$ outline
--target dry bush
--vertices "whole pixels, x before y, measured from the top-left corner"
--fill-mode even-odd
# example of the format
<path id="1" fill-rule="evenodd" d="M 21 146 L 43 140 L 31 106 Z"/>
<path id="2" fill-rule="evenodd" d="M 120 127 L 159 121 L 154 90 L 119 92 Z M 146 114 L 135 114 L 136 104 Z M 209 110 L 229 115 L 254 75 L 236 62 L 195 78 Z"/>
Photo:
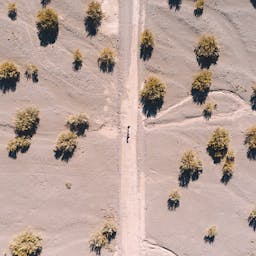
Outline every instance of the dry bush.
<path id="1" fill-rule="evenodd" d="M 38 70 L 37 66 L 33 64 L 30 64 L 26 66 L 26 68 L 25 75 L 27 79 L 33 79 L 31 80 L 35 83 L 38 82 Z"/>
<path id="2" fill-rule="evenodd" d="M 101 231 L 101 232 L 106 238 L 109 242 L 115 238 L 117 233 L 117 224 L 115 220 L 111 218 L 111 219 L 106 220 L 106 222 L 105 222 Z"/>
<path id="3" fill-rule="evenodd" d="M 204 103 L 209 92 L 212 82 L 212 74 L 210 71 L 206 70 L 203 70 L 196 74 L 196 75 L 192 84 L 191 92 L 194 102 L 200 104 Z"/>
<path id="4" fill-rule="evenodd" d="M 23 136 L 21 137 L 17 137 L 9 141 L 7 146 L 7 150 L 9 154 L 10 157 L 15 158 L 17 157 L 17 153 L 19 152 L 24 153 L 29 149 L 31 143 L 31 139 Z"/>
<path id="5" fill-rule="evenodd" d="M 67 125 L 71 131 L 75 133 L 79 136 L 84 134 L 85 130 L 87 130 L 89 127 L 89 121 L 86 115 L 87 114 L 82 113 L 77 115 L 72 115 L 68 117 L 67 124 Z"/>
<path id="6" fill-rule="evenodd" d="M 78 49 L 74 52 L 73 57 L 73 69 L 76 71 L 80 69 L 81 69 L 83 61 L 83 57 L 79 49 Z"/>
<path id="7" fill-rule="evenodd" d="M 205 242 L 209 242 L 210 243 L 214 242 L 215 238 L 217 234 L 217 230 L 216 226 L 212 226 L 208 228 L 204 237 Z"/>
<path id="8" fill-rule="evenodd" d="M 63 160 L 68 161 L 72 156 L 77 146 L 77 135 L 70 131 L 66 131 L 68 132 L 63 132 L 59 134 L 54 151 L 55 152 L 55 156 L 58 160 L 60 158 Z"/>
<path id="9" fill-rule="evenodd" d="M 101 4 L 100 2 L 93 0 L 89 3 L 89 5 L 86 11 L 85 24 L 86 30 L 90 36 L 92 36 L 96 35 L 97 32 L 100 25 L 101 25 L 104 15 L 102 11 Z"/>
<path id="10" fill-rule="evenodd" d="M 256 126 L 253 126 L 246 131 L 245 135 L 245 139 L 244 144 L 248 146 L 247 155 L 248 158 L 251 159 L 256 159 Z"/>
<path id="11" fill-rule="evenodd" d="M 41 42 L 42 47 L 43 46 L 47 46 L 48 44 L 52 44 L 56 41 L 58 34 L 59 28 L 58 15 L 53 9 L 47 8 L 39 11 L 37 15 L 37 21 L 36 23 L 38 31 L 38 36 Z"/>
<path id="12" fill-rule="evenodd" d="M 101 70 L 101 71 L 106 72 L 112 72 L 115 65 L 115 54 L 113 50 L 109 48 L 104 48 L 100 55 L 98 59 L 98 65 Z"/>
<path id="13" fill-rule="evenodd" d="M 197 16 L 201 16 L 203 13 L 205 2 L 204 0 L 196 0 L 194 13 L 196 17 Z"/>
<path id="14" fill-rule="evenodd" d="M 230 139 L 229 138 L 229 133 L 223 128 L 219 128 L 215 129 L 208 143 L 207 147 L 207 151 L 214 161 L 214 163 L 219 163 L 225 156 L 227 152 Z"/>
<path id="15" fill-rule="evenodd" d="M 235 155 L 233 151 L 228 151 L 227 155 L 226 156 L 224 165 L 222 169 L 223 175 L 221 179 L 221 182 L 225 184 L 227 184 L 232 177 L 233 175 L 234 169 Z"/>
<path id="16" fill-rule="evenodd" d="M 8 61 L 3 63 L 0 66 L 0 91 L 1 89 L 4 93 L 9 90 L 15 91 L 16 87 L 16 83 L 19 82 L 20 78 L 20 73 L 17 67 L 13 62 Z"/>
<path id="17" fill-rule="evenodd" d="M 8 6 L 8 17 L 12 20 L 16 20 L 17 16 L 17 11 L 16 4 L 14 3 L 10 3 Z"/>
<path id="18" fill-rule="evenodd" d="M 92 251 L 93 251 L 98 255 L 102 254 L 101 253 L 102 248 L 103 248 L 108 244 L 108 240 L 107 239 L 102 233 L 103 232 L 99 232 L 95 234 L 94 234 L 91 238 L 89 242 L 89 243 L 91 250 Z"/>
<path id="19" fill-rule="evenodd" d="M 170 210 L 174 210 L 179 207 L 180 203 L 180 195 L 178 191 L 179 190 L 176 190 L 172 191 L 169 195 L 167 202 L 168 209 Z"/>
<path id="20" fill-rule="evenodd" d="M 14 120 L 15 132 L 18 136 L 22 136 L 31 137 L 35 134 L 40 120 L 39 115 L 39 110 L 35 107 L 28 107 L 24 109 L 17 112 Z"/>
<path id="21" fill-rule="evenodd" d="M 30 231 L 24 231 L 17 235 L 11 242 L 9 246 L 11 253 L 14 256 L 36 256 L 40 254 L 42 249 L 42 247 L 41 243 L 42 239 L 39 235 L 35 234 Z"/>
<path id="22" fill-rule="evenodd" d="M 189 150 L 184 153 L 181 159 L 180 169 L 179 182 L 180 186 L 185 187 L 188 185 L 191 179 L 193 181 L 198 179 L 203 170 L 202 163 L 197 154 L 197 153 L 191 150 Z"/>
<path id="23" fill-rule="evenodd" d="M 212 102 L 207 102 L 204 106 L 203 113 L 203 115 L 206 119 L 210 119 L 214 110 L 217 108 L 217 104 L 211 103 Z"/>
<path id="24" fill-rule="evenodd" d="M 140 58 L 142 58 L 144 60 L 148 60 L 152 55 L 152 54 L 154 47 L 154 36 L 152 32 L 150 30 L 146 29 L 142 34 L 141 36 L 140 47 Z"/>
<path id="25" fill-rule="evenodd" d="M 248 222 L 250 227 L 252 227 L 255 232 L 256 228 L 256 208 L 254 208 L 251 212 L 248 218 Z"/>
<path id="26" fill-rule="evenodd" d="M 220 50 L 217 42 L 215 37 L 211 35 L 205 35 L 201 36 L 196 47 L 194 51 L 196 55 L 198 63 L 201 67 L 202 68 L 208 68 L 212 65 L 210 64 L 216 64 L 218 60 L 220 52 Z"/>

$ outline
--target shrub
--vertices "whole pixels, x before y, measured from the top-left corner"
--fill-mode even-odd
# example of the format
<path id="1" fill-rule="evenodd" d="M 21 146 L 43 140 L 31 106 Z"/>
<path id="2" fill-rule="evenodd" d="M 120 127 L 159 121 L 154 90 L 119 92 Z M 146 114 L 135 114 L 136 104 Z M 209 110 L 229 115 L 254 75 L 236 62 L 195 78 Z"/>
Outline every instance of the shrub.
<path id="1" fill-rule="evenodd" d="M 74 52 L 73 57 L 73 69 L 77 71 L 77 70 L 81 69 L 83 61 L 83 57 L 79 49 L 78 49 Z"/>
<path id="2" fill-rule="evenodd" d="M 8 15 L 11 20 L 15 20 L 17 16 L 17 11 L 16 4 L 14 3 L 10 3 L 8 6 Z"/>
<path id="3" fill-rule="evenodd" d="M 8 62 L 5 62 L 0 65 L 0 89 L 4 91 L 2 92 L 5 92 L 9 90 L 13 90 L 13 92 L 16 88 L 16 84 L 20 79 L 20 73 L 16 65 L 12 62 L 6 61 Z"/>
<path id="4" fill-rule="evenodd" d="M 227 184 L 232 177 L 233 176 L 234 166 L 235 156 L 233 151 L 228 151 L 227 155 L 226 156 L 224 165 L 222 169 L 223 175 L 221 179 L 221 182 L 225 184 Z"/>
<path id="5" fill-rule="evenodd" d="M 195 152 L 191 150 L 189 150 L 184 153 L 181 159 L 180 171 L 179 180 L 180 186 L 182 186 L 183 187 L 188 185 L 190 181 L 191 178 L 193 180 L 191 181 L 197 180 L 202 172 L 203 171 L 202 164 L 201 160 L 200 160 Z"/>
<path id="6" fill-rule="evenodd" d="M 114 239 L 117 233 L 117 226 L 116 222 L 112 219 L 108 219 L 104 224 L 102 229 L 101 232 L 106 238 L 109 242 L 113 239 Z"/>
<path id="7" fill-rule="evenodd" d="M 101 249 L 107 245 L 108 241 L 106 237 L 101 233 L 103 232 L 99 232 L 95 234 L 91 237 L 91 238 L 89 242 L 89 243 L 91 250 L 92 251 L 93 251 L 98 255 L 102 254 L 101 253 Z"/>
<path id="8" fill-rule="evenodd" d="M 214 163 L 219 163 L 225 156 L 227 152 L 229 143 L 229 135 L 227 131 L 223 128 L 217 128 L 213 133 L 208 143 L 207 150 L 209 154 L 212 158 L 214 161 Z"/>
<path id="9" fill-rule="evenodd" d="M 250 101 L 251 102 L 251 106 L 252 110 L 256 110 L 256 82 L 252 87 L 252 93 Z"/>
<path id="10" fill-rule="evenodd" d="M 220 50 L 216 40 L 214 36 L 210 35 L 205 35 L 201 36 L 197 45 L 194 51 L 196 55 L 198 63 L 202 68 L 209 68 L 211 64 L 216 64 L 218 60 L 220 52 Z"/>
<path id="11" fill-rule="evenodd" d="M 52 44 L 56 41 L 58 34 L 59 27 L 58 22 L 58 15 L 53 9 L 47 8 L 39 11 L 37 15 L 37 21 L 36 23 L 38 31 L 38 36 L 41 42 L 42 47 L 43 46 L 47 46 L 48 44 Z"/>
<path id="12" fill-rule="evenodd" d="M 16 115 L 14 120 L 15 132 L 18 136 L 22 136 L 31 137 L 35 134 L 40 120 L 39 115 L 39 111 L 37 108 L 33 107 L 29 107 L 22 110 L 18 111 Z"/>
<path id="13" fill-rule="evenodd" d="M 100 69 L 104 72 L 112 72 L 115 65 L 115 56 L 114 51 L 109 48 L 104 48 L 100 55 L 98 59 L 98 65 Z"/>
<path id="14" fill-rule="evenodd" d="M 31 142 L 30 138 L 22 137 L 17 137 L 9 141 L 7 147 L 7 151 L 9 152 L 9 156 L 13 158 L 16 158 L 19 151 L 22 153 L 24 153 L 29 149 Z"/>
<path id="15" fill-rule="evenodd" d="M 213 109 L 214 111 L 217 107 L 217 104 L 214 104 L 210 102 L 207 102 L 204 107 L 203 114 L 203 115 L 206 119 L 210 119 L 212 115 Z"/>
<path id="16" fill-rule="evenodd" d="M 151 30 L 145 29 L 141 36 L 140 47 L 140 58 L 144 59 L 142 60 L 147 60 L 151 57 L 154 47 L 154 36 L 152 32 L 150 31 Z"/>
<path id="17" fill-rule="evenodd" d="M 245 142 L 244 142 L 248 147 L 247 155 L 249 159 L 256 159 L 256 126 L 253 126 L 246 131 L 245 136 Z"/>
<path id="18" fill-rule="evenodd" d="M 61 157 L 62 159 L 68 161 L 70 157 L 72 157 L 73 154 L 77 146 L 77 135 L 70 131 L 66 131 L 68 132 L 62 132 L 58 137 L 54 151 L 55 151 L 55 156 L 57 159 Z"/>
<path id="19" fill-rule="evenodd" d="M 12 255 L 15 256 L 36 256 L 40 254 L 42 249 L 42 247 L 41 243 L 42 239 L 39 235 L 35 234 L 30 231 L 24 231 L 16 236 L 10 244 L 9 247 Z"/>
<path id="20" fill-rule="evenodd" d="M 255 232 L 256 228 L 256 208 L 254 208 L 251 212 L 248 218 L 248 222 L 250 227 L 252 227 Z"/>
<path id="21" fill-rule="evenodd" d="M 217 234 L 217 228 L 214 226 L 210 226 L 212 227 L 208 228 L 204 237 L 204 239 L 205 241 L 210 243 L 214 242 L 215 238 Z"/>
<path id="22" fill-rule="evenodd" d="M 84 113 L 77 115 L 73 115 L 69 116 L 67 121 L 67 125 L 71 131 L 75 133 L 79 136 L 84 134 L 85 130 L 89 128 L 89 121 L 87 117 Z"/>
<path id="23" fill-rule="evenodd" d="M 103 11 L 102 13 L 101 3 L 97 1 L 93 0 L 89 3 L 88 9 L 86 11 L 85 24 L 86 30 L 88 33 L 88 34 L 92 36 L 96 34 L 104 16 Z"/>
<path id="24" fill-rule="evenodd" d="M 72 187 L 72 183 L 68 182 L 65 184 L 66 188 L 70 190 Z"/>
<path id="25" fill-rule="evenodd" d="M 179 208 L 180 202 L 180 195 L 178 191 L 177 190 L 173 190 L 175 191 L 172 191 L 169 195 L 167 203 L 169 211 L 170 210 L 175 210 L 178 206 Z"/>
<path id="26" fill-rule="evenodd" d="M 25 75 L 27 79 L 32 79 L 33 82 L 38 82 L 38 70 L 37 66 L 33 65 L 34 64 L 30 64 L 26 66 L 26 68 Z"/>
<path id="27" fill-rule="evenodd" d="M 193 97 L 194 102 L 200 104 L 204 103 L 209 92 L 212 82 L 212 74 L 210 71 L 204 70 L 202 71 L 201 71 L 196 75 L 192 84 L 191 93 Z"/>
<path id="28" fill-rule="evenodd" d="M 204 9 L 205 1 L 203 0 L 196 0 L 194 14 L 196 15 L 194 16 L 198 16 L 202 15 Z"/>

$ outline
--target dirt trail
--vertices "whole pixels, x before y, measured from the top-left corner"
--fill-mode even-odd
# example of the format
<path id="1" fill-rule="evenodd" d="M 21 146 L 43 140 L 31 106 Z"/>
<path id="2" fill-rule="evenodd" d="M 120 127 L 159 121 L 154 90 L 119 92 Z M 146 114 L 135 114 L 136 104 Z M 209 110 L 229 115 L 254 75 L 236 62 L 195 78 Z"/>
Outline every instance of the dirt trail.
<path id="1" fill-rule="evenodd" d="M 137 140 L 138 112 L 138 44 L 139 24 L 140 0 L 125 1 L 121 0 L 120 9 L 121 14 L 120 17 L 120 29 L 123 34 L 121 46 L 123 53 L 123 57 L 127 58 L 122 67 L 124 86 L 121 98 L 121 153 L 121 160 L 120 164 L 121 180 L 120 210 L 121 214 L 120 218 L 121 232 L 121 250 L 120 255 L 125 256 L 139 256 L 140 254 L 141 243 L 140 226 L 140 198 L 139 183 L 137 161 Z M 130 136 L 129 143 L 126 142 L 127 130 L 127 126 L 130 126 Z"/>

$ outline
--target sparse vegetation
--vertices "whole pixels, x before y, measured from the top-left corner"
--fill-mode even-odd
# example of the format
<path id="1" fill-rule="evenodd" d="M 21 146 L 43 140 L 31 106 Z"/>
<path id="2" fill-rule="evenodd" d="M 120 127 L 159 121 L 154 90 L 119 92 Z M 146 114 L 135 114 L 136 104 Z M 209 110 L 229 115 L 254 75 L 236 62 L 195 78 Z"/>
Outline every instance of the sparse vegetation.
<path id="1" fill-rule="evenodd" d="M 194 102 L 200 104 L 204 103 L 209 92 L 212 82 L 212 74 L 211 72 L 207 70 L 202 70 L 204 71 L 201 71 L 196 75 L 192 84 L 191 93 L 193 97 Z"/>
<path id="2" fill-rule="evenodd" d="M 115 65 L 115 54 L 113 50 L 109 48 L 104 48 L 100 55 L 98 59 L 98 65 L 100 69 L 104 72 L 112 72 Z"/>
<path id="3" fill-rule="evenodd" d="M 73 69 L 76 71 L 80 69 L 81 69 L 83 62 L 83 57 L 79 49 L 78 49 L 74 52 L 73 57 Z"/>
<path id="4" fill-rule="evenodd" d="M 251 212 L 248 218 L 248 222 L 250 227 L 252 227 L 255 232 L 256 228 L 256 206 Z"/>
<path id="5" fill-rule="evenodd" d="M 37 234 L 32 233 L 34 232 L 28 231 L 24 231 L 16 236 L 11 242 L 9 246 L 12 256 L 37 256 L 41 253 L 42 247 L 42 243 L 41 245 L 42 238 Z"/>
<path id="6" fill-rule="evenodd" d="M 35 83 L 38 82 L 38 70 L 37 66 L 34 65 L 34 64 L 30 64 L 26 66 L 26 68 L 25 75 L 27 79 L 33 79 L 31 80 Z"/>
<path id="7" fill-rule="evenodd" d="M 249 159 L 256 159 L 256 126 L 253 126 L 246 131 L 245 136 L 245 142 L 244 142 L 248 147 L 247 155 Z"/>
<path id="8" fill-rule="evenodd" d="M 8 6 L 8 17 L 12 20 L 16 20 L 17 16 L 17 11 L 16 4 L 14 3 L 10 3 Z"/>
<path id="9" fill-rule="evenodd" d="M 93 36 L 97 34 L 98 29 L 102 22 L 104 15 L 102 11 L 101 4 L 100 2 L 93 0 L 89 3 L 88 9 L 86 11 L 85 23 L 86 31 L 87 31 L 89 35 Z"/>
<path id="10" fill-rule="evenodd" d="M 17 67 L 13 62 L 8 61 L 3 63 L 0 66 L 0 89 L 3 90 L 4 93 L 9 90 L 10 90 L 14 91 L 16 88 L 16 83 L 19 82 L 20 78 L 20 73 Z"/>
<path id="11" fill-rule="evenodd" d="M 154 47 L 154 36 L 152 32 L 150 31 L 151 30 L 145 29 L 141 36 L 140 47 L 140 58 L 144 59 L 142 60 L 147 60 L 151 57 Z"/>
<path id="12" fill-rule="evenodd" d="M 205 1 L 203 0 L 196 0 L 194 14 L 196 15 L 194 16 L 198 16 L 202 15 L 204 9 Z"/>
<path id="13" fill-rule="evenodd" d="M 207 150 L 209 154 L 212 158 L 214 161 L 214 163 L 219 163 L 225 156 L 227 152 L 230 139 L 229 138 L 229 133 L 223 128 L 217 128 L 213 133 L 211 138 L 208 143 Z"/>
<path id="14" fill-rule="evenodd" d="M 169 210 L 175 210 L 178 206 L 179 208 L 180 202 L 180 195 L 178 191 L 179 190 L 175 190 L 173 191 L 169 194 L 169 195 L 168 199 L 167 204 Z"/>
<path id="15" fill-rule="evenodd" d="M 191 179 L 193 181 L 198 179 L 203 170 L 202 163 L 195 151 L 189 150 L 184 153 L 181 159 L 180 171 L 179 180 L 180 186 L 184 187 L 188 185 Z"/>
<path id="16" fill-rule="evenodd" d="M 212 65 L 210 64 L 216 64 L 218 60 L 220 52 L 220 50 L 215 37 L 211 35 L 203 35 L 199 40 L 199 41 L 194 51 L 196 55 L 198 63 L 201 67 L 202 68 L 208 68 Z"/>
<path id="17" fill-rule="evenodd" d="M 77 135 L 70 131 L 66 131 L 68 132 L 62 132 L 58 137 L 54 151 L 55 152 L 55 156 L 57 159 L 60 158 L 63 160 L 68 161 L 70 157 L 72 157 L 73 154 L 77 146 Z"/>
<path id="18" fill-rule="evenodd" d="M 39 117 L 39 110 L 35 107 L 29 107 L 22 110 L 18 111 L 15 117 L 14 123 L 15 129 L 15 133 L 19 136 L 32 137 L 35 133 L 37 129 L 40 120 Z"/>
<path id="19" fill-rule="evenodd" d="M 71 131 L 75 133 L 79 136 L 84 134 L 85 130 L 87 130 L 89 127 L 89 121 L 86 115 L 87 114 L 82 113 L 78 115 L 73 115 L 69 116 L 67 121 L 67 125 Z"/>
<path id="20" fill-rule="evenodd" d="M 90 244 L 91 251 L 93 251 L 98 255 L 102 254 L 101 253 L 102 248 L 103 248 L 107 245 L 108 241 L 106 237 L 101 233 L 103 232 L 99 232 L 95 234 L 91 237 L 91 238 L 89 242 L 89 246 Z"/>
<path id="21" fill-rule="evenodd" d="M 205 242 L 209 242 L 210 243 L 214 242 L 215 238 L 217 234 L 217 230 L 216 226 L 210 226 L 212 227 L 208 228 L 204 237 Z"/>
<path id="22" fill-rule="evenodd" d="M 212 102 L 207 102 L 204 106 L 203 113 L 203 115 L 206 119 L 210 119 L 214 110 L 217 108 L 217 104 L 211 103 Z"/>
<path id="23" fill-rule="evenodd" d="M 117 225 L 114 219 L 108 219 L 104 224 L 102 229 L 101 232 L 107 239 L 109 242 L 114 239 L 117 233 Z"/>
<path id="24" fill-rule="evenodd" d="M 52 44 L 56 41 L 58 34 L 59 27 L 58 16 L 57 14 L 54 10 L 49 8 L 45 8 L 45 9 L 40 10 L 37 15 L 37 21 L 36 23 L 38 31 L 38 36 L 41 42 L 42 47 L 43 46 L 47 46 L 48 44 Z"/>
<path id="25" fill-rule="evenodd" d="M 221 181 L 222 183 L 227 184 L 232 177 L 233 176 L 234 166 L 235 156 L 233 151 L 228 151 L 227 155 L 226 156 L 224 165 L 222 170 L 223 174 Z"/>
<path id="26" fill-rule="evenodd" d="M 7 147 L 7 151 L 9 152 L 9 156 L 13 158 L 16 158 L 18 152 L 25 153 L 29 148 L 31 143 L 31 139 L 23 136 L 21 137 L 17 137 L 9 141 Z"/>

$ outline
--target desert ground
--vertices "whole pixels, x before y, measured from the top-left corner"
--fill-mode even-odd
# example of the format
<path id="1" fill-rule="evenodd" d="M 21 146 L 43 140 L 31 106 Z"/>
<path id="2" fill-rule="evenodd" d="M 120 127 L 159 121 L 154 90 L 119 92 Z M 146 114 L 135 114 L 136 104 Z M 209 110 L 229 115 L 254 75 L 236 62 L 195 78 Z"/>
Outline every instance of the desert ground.
<path id="1" fill-rule="evenodd" d="M 194 16 L 194 0 L 182 0 L 177 8 L 170 6 L 173 0 L 102 0 L 104 19 L 96 36 L 88 36 L 84 24 L 85 11 L 90 0 L 51 0 L 50 5 L 59 15 L 59 31 L 56 43 L 42 47 L 37 35 L 36 14 L 42 7 L 39 1 L 16 0 L 18 13 L 16 21 L 12 21 L 7 14 L 9 1 L 0 0 L 0 63 L 7 60 L 15 61 L 21 72 L 21 78 L 14 91 L 0 92 L 0 202 L 2 206 L 0 217 L 0 246 L 2 255 L 11 255 L 8 244 L 16 234 L 26 229 L 34 230 L 42 236 L 42 256 L 69 255 L 96 255 L 90 250 L 89 243 L 91 235 L 98 231 L 107 216 L 114 216 L 118 224 L 117 236 L 109 248 L 103 248 L 101 255 L 128 256 L 232 256 L 256 256 L 256 233 L 248 224 L 247 217 L 256 204 L 256 160 L 247 159 L 247 148 L 244 144 L 244 132 L 256 123 L 256 113 L 250 106 L 251 87 L 256 80 L 256 69 L 254 62 L 256 55 L 256 3 L 252 0 L 207 0 L 202 16 Z M 209 69 L 213 72 L 213 83 L 207 99 L 217 104 L 217 109 L 207 121 L 202 114 L 203 106 L 194 103 L 190 91 L 194 75 L 200 69 L 193 50 L 201 34 L 212 34 L 217 38 L 220 48 L 219 61 Z M 17 111 L 28 106 L 37 106 L 40 111 L 40 124 L 27 153 L 19 153 L 16 159 L 9 158 L 6 148 L 8 141 L 14 137 L 13 119 Z M 53 150 L 59 133 L 66 130 L 65 124 L 68 115 L 85 112 L 89 118 L 90 126 L 85 135 L 78 138 L 78 145 L 72 158 L 67 162 L 55 158 Z M 213 130 L 218 127 L 223 127 L 229 131 L 231 148 L 235 151 L 235 166 L 233 178 L 225 185 L 221 181 L 223 163 L 215 165 L 205 149 Z M 156 75 L 166 82 L 167 90 L 163 105 L 157 115 L 152 117 L 145 116 L 140 101 L 139 93 L 146 78 L 151 75 Z M 203 171 L 198 180 L 190 182 L 187 187 L 180 187 L 178 179 L 181 155 L 188 149 L 196 150 L 203 164 Z M 147 62 L 140 59 L 139 50 L 140 33 L 147 28 L 154 32 L 155 44 L 152 56 Z M 116 64 L 112 73 L 102 73 L 97 64 L 99 53 L 105 47 L 113 48 L 116 54 Z M 174 212 L 167 208 L 168 194 L 175 188 L 181 194 L 180 205 Z M 30 62 L 39 68 L 39 82 L 34 83 L 24 77 L 25 67 Z M 79 48 L 85 58 L 80 71 L 72 70 L 73 52 Z M 205 230 L 212 225 L 218 227 L 215 241 L 210 244 L 204 241 Z M 131 126 L 129 143 L 126 142 L 127 126 Z M 72 184 L 71 189 L 67 189 L 66 183 Z"/>

